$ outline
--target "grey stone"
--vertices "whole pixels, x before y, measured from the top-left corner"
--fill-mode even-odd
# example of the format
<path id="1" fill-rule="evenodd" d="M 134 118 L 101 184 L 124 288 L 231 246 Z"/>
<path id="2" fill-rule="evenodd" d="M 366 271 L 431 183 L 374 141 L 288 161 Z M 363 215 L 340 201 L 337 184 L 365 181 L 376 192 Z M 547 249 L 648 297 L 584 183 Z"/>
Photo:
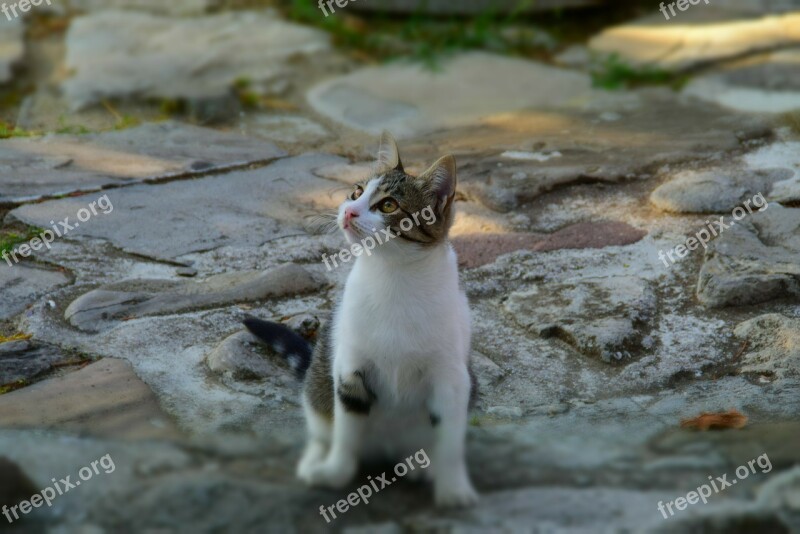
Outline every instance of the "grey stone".
<path id="1" fill-rule="evenodd" d="M 266 167 L 187 181 L 178 181 L 160 185 L 155 189 L 149 185 L 140 185 L 107 191 L 108 198 L 114 208 L 113 212 L 96 220 L 91 220 L 67 234 L 67 240 L 85 237 L 105 239 L 127 252 L 149 257 L 173 260 L 190 253 L 213 250 L 228 245 L 259 246 L 272 241 L 296 235 L 305 235 L 306 217 L 339 204 L 329 193 L 338 183 L 313 176 L 311 169 L 343 161 L 332 156 L 310 155 L 278 161 Z M 76 213 L 88 203 L 84 197 L 63 199 L 22 206 L 11 212 L 9 216 L 33 225 L 48 226 L 51 220 L 74 219 Z"/>
<path id="2" fill-rule="evenodd" d="M 579 283 L 567 284 L 550 284 L 545 291 L 535 286 L 530 290 L 512 293 L 505 302 L 505 308 L 517 323 L 544 337 L 561 339 L 584 355 L 599 358 L 608 363 L 626 361 L 643 351 L 643 333 L 656 312 L 657 299 L 655 294 L 646 282 L 631 276 L 610 276 L 601 278 L 582 278 Z"/>
<path id="3" fill-rule="evenodd" d="M 778 474 L 771 478 L 758 489 L 757 494 L 757 501 L 766 507 L 779 510 L 783 509 L 796 513 L 800 513 L 800 466 Z"/>
<path id="4" fill-rule="evenodd" d="M 86 331 L 96 331 L 111 326 L 113 322 L 137 317 L 181 313 L 193 310 L 224 306 L 236 303 L 252 302 L 301 294 L 318 289 L 322 286 L 322 281 L 298 265 L 288 264 L 263 272 L 242 272 L 217 275 L 197 281 L 132 280 L 107 285 L 86 294 L 73 301 L 66 310 L 64 316 L 72 325 Z"/>
<path id="5" fill-rule="evenodd" d="M 782 207 L 778 204 L 769 204 L 765 211 L 755 211 L 749 218 L 737 223 L 728 218 L 727 223 L 734 225 L 709 244 L 698 279 L 697 296 L 701 303 L 709 307 L 718 307 L 759 303 L 779 298 L 796 298 L 800 297 L 800 210 Z"/>
<path id="6" fill-rule="evenodd" d="M 25 50 L 24 45 L 24 26 L 21 18 L 15 18 L 9 21 L 4 18 L 0 27 L 0 84 L 11 81 L 13 77 L 13 69 L 23 58 Z"/>
<path id="7" fill-rule="evenodd" d="M 800 142 L 781 142 L 765 146 L 756 151 L 746 154 L 743 159 L 751 169 L 756 169 L 777 166 L 793 170 L 794 174 L 790 178 L 774 183 L 770 193 L 770 200 L 785 203 L 794 203 L 800 201 Z"/>
<path id="8" fill-rule="evenodd" d="M 241 129 L 250 135 L 268 140 L 276 143 L 295 144 L 301 143 L 307 146 L 313 146 L 331 137 L 330 132 L 320 124 L 302 116 L 282 115 L 273 115 L 255 114 L 242 120 Z"/>
<path id="9" fill-rule="evenodd" d="M 747 349 L 742 357 L 741 371 L 765 374 L 779 378 L 800 377 L 800 319 L 791 319 L 779 314 L 767 314 L 743 322 L 736 326 L 734 332 L 737 337 L 747 341 Z"/>
<path id="10" fill-rule="evenodd" d="M 662 210 L 675 213 L 730 213 L 735 207 L 740 206 L 746 201 L 751 201 L 755 195 L 762 195 L 755 202 L 762 203 L 762 199 L 771 200 L 771 194 L 774 184 L 794 177 L 795 171 L 791 169 L 773 169 L 751 170 L 734 167 L 725 167 L 702 171 L 691 170 L 678 172 L 667 182 L 656 188 L 650 196 L 651 203 Z"/>
<path id="11" fill-rule="evenodd" d="M 733 58 L 760 51 L 797 45 L 800 41 L 800 13 L 789 13 L 742 20 L 736 13 L 703 5 L 679 13 L 668 20 L 659 12 L 635 21 L 606 29 L 589 41 L 589 47 L 594 52 L 607 55 L 616 54 L 623 62 L 637 66 L 649 66 L 669 70 L 682 70 L 718 60 Z"/>
<path id="12" fill-rule="evenodd" d="M 510 112 L 530 107 L 550 108 L 565 104 L 571 100 L 587 96 L 590 91 L 590 82 L 587 75 L 534 62 L 474 52 L 459 55 L 447 61 L 439 71 L 432 72 L 419 64 L 396 63 L 377 67 L 368 67 L 318 85 L 309 91 L 308 100 L 315 110 L 347 126 L 377 135 L 387 128 L 399 137 L 407 137 L 443 128 L 469 124 L 489 115 Z"/>
<path id="13" fill-rule="evenodd" d="M 281 360 L 281 356 L 271 354 L 256 338 L 246 331 L 240 331 L 230 336 L 221 342 L 207 358 L 207 364 L 210 370 L 218 374 L 226 374 L 236 380 L 252 380 L 265 379 L 273 377 L 287 377 L 291 375 L 289 367 L 285 364 L 275 363 Z"/>
<path id="14" fill-rule="evenodd" d="M 157 0 L 70 0 L 69 5 L 71 9 L 91 13 L 103 10 L 123 10 L 142 11 L 165 15 L 199 15 L 221 6 L 221 0 L 175 0 L 168 2 L 164 2 Z"/>
<path id="15" fill-rule="evenodd" d="M 28 341 L 14 341 L 0 344 L 0 385 L 7 385 L 36 378 L 52 369 L 52 364 L 69 358 L 57 347 L 46 344 L 40 344 Z"/>
<path id="16" fill-rule="evenodd" d="M 51 135 L 34 139 L 12 139 L 0 141 L 0 202 L 16 202 L 72 192 L 96 190 L 107 186 L 182 177 L 228 169 L 282 157 L 285 153 L 270 143 L 261 142 L 233 134 L 172 122 L 147 124 L 126 130 L 84 135 Z M 50 227 L 49 218 L 40 225 Z"/>
<path id="17" fill-rule="evenodd" d="M 684 89 L 685 94 L 733 109 L 748 112 L 784 113 L 800 109 L 800 52 L 796 49 L 774 51 L 768 54 L 742 60 L 693 79 Z"/>
<path id="18" fill-rule="evenodd" d="M 0 320 L 9 319 L 22 312 L 30 305 L 49 292 L 71 282 L 70 278 L 63 272 L 49 270 L 31 266 L 25 263 L 15 264 L 10 267 L 3 260 L 0 264 L 0 292 L 2 292 L 2 299 L 0 299 Z"/>
<path id="19" fill-rule="evenodd" d="M 190 278 L 194 277 L 198 274 L 197 270 L 190 267 L 182 267 L 177 269 L 176 268 L 176 273 L 180 276 Z"/>
<path id="20" fill-rule="evenodd" d="M 75 110 L 108 99 L 183 99 L 191 101 L 207 101 L 228 95 L 235 82 L 247 79 L 253 90 L 267 89 L 277 82 L 291 79 L 288 63 L 300 57 L 323 53 L 329 49 L 329 37 L 321 31 L 281 20 L 274 11 L 265 10 L 260 12 L 238 11 L 188 18 L 173 18 L 137 12 L 103 11 L 74 19 L 66 38 L 66 68 L 76 74 L 63 83 L 63 91 Z"/>
<path id="21" fill-rule="evenodd" d="M 440 153 L 455 153 L 459 166 L 459 189 L 469 199 L 478 200 L 488 208 L 502 212 L 519 211 L 525 204 L 547 192 L 576 184 L 607 183 L 650 178 L 659 167 L 700 160 L 720 158 L 720 154 L 740 152 L 747 142 L 771 136 L 771 127 L 760 117 L 735 113 L 701 103 L 677 98 L 669 91 L 658 89 L 611 96 L 594 93 L 577 108 L 530 110 L 495 114 L 475 124 L 461 128 L 454 127 L 428 135 L 406 149 L 405 158 L 433 162 Z M 616 121 L 603 120 L 600 115 L 614 112 Z M 775 162 L 761 168 L 785 166 Z M 547 161 L 538 161 L 530 155 L 544 157 Z M 659 136 L 649 135 L 656 130 Z"/>

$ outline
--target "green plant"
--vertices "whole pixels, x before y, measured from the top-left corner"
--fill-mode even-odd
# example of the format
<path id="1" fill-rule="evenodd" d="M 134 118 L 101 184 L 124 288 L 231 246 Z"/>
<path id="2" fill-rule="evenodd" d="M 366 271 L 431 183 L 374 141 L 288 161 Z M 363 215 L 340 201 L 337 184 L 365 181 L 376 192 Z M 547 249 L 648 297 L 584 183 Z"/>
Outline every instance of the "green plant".
<path id="1" fill-rule="evenodd" d="M 599 61 L 591 71 L 593 86 L 608 90 L 612 90 L 645 85 L 670 85 L 677 89 L 681 87 L 688 80 L 685 76 L 677 75 L 659 68 L 647 66 L 635 67 L 623 61 L 615 52 Z"/>
<path id="2" fill-rule="evenodd" d="M 23 231 L 19 232 L 15 231 L 0 231 L 0 255 L 13 250 L 18 245 L 29 241 L 42 233 L 44 229 L 36 227 L 26 227 Z"/>

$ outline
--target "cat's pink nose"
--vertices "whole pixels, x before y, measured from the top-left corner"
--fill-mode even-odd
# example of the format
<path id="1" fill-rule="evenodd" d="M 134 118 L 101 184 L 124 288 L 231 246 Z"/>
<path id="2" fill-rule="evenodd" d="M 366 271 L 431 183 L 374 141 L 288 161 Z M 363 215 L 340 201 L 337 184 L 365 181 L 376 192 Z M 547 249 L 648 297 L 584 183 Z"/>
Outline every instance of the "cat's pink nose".
<path id="1" fill-rule="evenodd" d="M 359 215 L 357 211 L 355 209 L 351 208 L 346 208 L 345 213 L 344 219 L 345 225 L 349 225 L 351 219 L 353 218 L 357 218 Z"/>

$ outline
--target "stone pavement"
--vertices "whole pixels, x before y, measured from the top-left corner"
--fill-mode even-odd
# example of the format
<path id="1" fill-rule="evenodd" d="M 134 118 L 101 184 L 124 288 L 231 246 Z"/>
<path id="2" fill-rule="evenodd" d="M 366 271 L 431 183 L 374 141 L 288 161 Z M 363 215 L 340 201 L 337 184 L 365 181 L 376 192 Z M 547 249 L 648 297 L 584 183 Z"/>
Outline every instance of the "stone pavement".
<path id="1" fill-rule="evenodd" d="M 114 210 L 96 215 L 17 265 L 0 261 L 0 487 L 42 488 L 109 453 L 116 466 L 13 525 L 16 532 L 592 532 L 800 532 L 800 266 L 800 132 L 772 113 L 753 114 L 696 98 L 690 89 L 647 88 L 610 92 L 593 89 L 588 65 L 573 69 L 481 52 L 454 55 L 434 73 L 412 63 L 363 65 L 335 50 L 325 33 L 284 21 L 275 11 L 219 11 L 216 1 L 182 2 L 72 2 L 81 12 L 64 37 L 66 76 L 49 114 L 74 109 L 71 119 L 89 121 L 108 99 L 121 109 L 151 109 L 162 99 L 178 98 L 231 115 L 215 129 L 178 120 L 150 122 L 117 131 L 0 140 L 0 212 L 3 232 L 49 228 L 106 195 Z M 318 512 L 347 493 L 306 489 L 292 474 L 305 437 L 297 382 L 286 364 L 241 329 L 246 314 L 285 322 L 310 338 L 330 316 L 348 269 L 328 271 L 320 259 L 344 245 L 339 234 L 319 233 L 313 217 L 338 206 L 352 182 L 368 173 L 377 132 L 385 127 L 397 132 L 407 168 L 416 172 L 443 153 L 455 153 L 461 173 L 453 240 L 474 314 L 473 359 L 482 393 L 471 417 L 468 442 L 470 468 L 483 499 L 475 509 L 443 512 L 432 508 L 430 488 L 403 481 L 327 525 Z M 714 64 L 702 76 L 738 81 L 723 63 L 730 54 L 761 58 L 762 49 L 794 45 L 790 12 L 768 21 L 753 7 L 695 15 L 716 21 L 744 18 L 756 37 L 725 53 L 678 51 L 662 66 L 681 69 L 699 57 Z M 773 467 L 665 520 L 656 508 L 766 453 Z M 770 203 L 672 265 L 659 257 L 758 193 Z M 680 428 L 681 419 L 733 408 L 750 418 L 745 429 L 703 433 Z M 245 110 L 227 105 L 242 80 L 274 109 Z M 624 27 L 605 30 L 588 44 L 600 52 L 641 34 Z M 789 29 L 769 36 L 761 24 Z M 58 118 L 44 113 L 36 120 L 53 124 Z M 326 60 L 340 72 L 315 68 Z M 777 89 L 797 89 L 789 79 Z"/>

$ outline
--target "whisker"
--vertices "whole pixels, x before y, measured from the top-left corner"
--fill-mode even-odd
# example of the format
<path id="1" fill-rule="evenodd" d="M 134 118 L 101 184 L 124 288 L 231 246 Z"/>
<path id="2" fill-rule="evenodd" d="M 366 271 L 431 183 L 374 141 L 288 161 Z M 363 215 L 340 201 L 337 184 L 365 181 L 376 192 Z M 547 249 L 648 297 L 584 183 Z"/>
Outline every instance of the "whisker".
<path id="1" fill-rule="evenodd" d="M 305 228 L 308 233 L 313 235 L 317 235 L 333 233 L 338 227 L 337 219 L 338 214 L 334 212 L 324 212 L 312 216 L 306 217 Z"/>

